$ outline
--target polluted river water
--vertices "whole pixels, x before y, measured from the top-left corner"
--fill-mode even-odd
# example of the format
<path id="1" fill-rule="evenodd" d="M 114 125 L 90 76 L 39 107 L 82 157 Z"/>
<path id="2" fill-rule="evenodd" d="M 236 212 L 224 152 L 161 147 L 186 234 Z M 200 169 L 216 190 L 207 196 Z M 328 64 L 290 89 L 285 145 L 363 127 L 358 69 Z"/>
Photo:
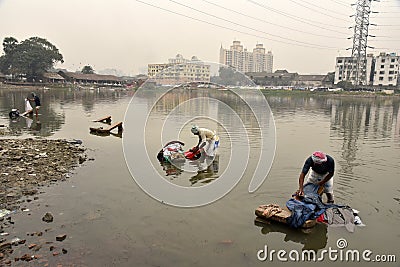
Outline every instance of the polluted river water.
<path id="1" fill-rule="evenodd" d="M 29 262 L 13 261 L 19 251 L 16 246 L 12 259 L 12 266 L 55 266 L 59 264 L 67 266 L 265 266 L 271 259 L 261 260 L 265 249 L 286 252 L 286 260 L 274 258 L 273 266 L 287 264 L 289 252 L 308 250 L 319 252 L 325 249 L 371 251 L 370 257 L 399 254 L 396 247 L 399 242 L 398 223 L 400 216 L 400 190 L 398 181 L 400 161 L 400 101 L 398 97 L 360 97 L 320 94 L 294 94 L 264 93 L 272 112 L 276 129 L 274 159 L 267 178 L 255 192 L 249 193 L 248 189 L 251 178 L 247 171 L 228 194 L 210 204 L 192 208 L 185 208 L 167 205 L 148 195 L 133 178 L 124 153 L 131 143 L 123 141 L 124 137 L 135 142 L 129 131 L 103 136 L 89 134 L 89 127 L 108 126 L 92 121 L 111 114 L 113 122 L 123 121 L 134 91 L 121 89 L 77 89 L 73 87 L 36 91 L 43 101 L 38 120 L 33 115 L 32 121 L 22 118 L 11 122 L 7 113 L 14 107 L 23 108 L 23 100 L 31 91 L 25 88 L 0 89 L 0 124 L 6 125 L 2 138 L 35 138 L 81 140 L 89 159 L 71 171 L 68 179 L 40 188 L 37 199 L 20 205 L 31 212 L 17 211 L 11 215 L 13 224 L 5 230 L 9 238 L 30 239 L 43 247 L 35 252 L 43 257 Z M 345 228 L 320 225 L 306 231 L 293 229 L 281 224 L 258 225 L 255 221 L 254 210 L 261 204 L 276 203 L 283 206 L 298 186 L 298 177 L 305 160 L 314 150 L 323 150 L 335 159 L 334 193 L 336 202 L 349 205 L 358 210 L 365 226 L 356 228 L 354 233 L 347 232 Z M 216 121 L 203 118 L 188 122 L 176 136 L 185 142 L 185 150 L 197 144 L 197 138 L 190 133 L 191 123 L 202 124 L 217 129 L 221 140 L 217 165 L 198 172 L 180 172 L 158 164 L 156 155 L 163 141 L 152 137 L 152 130 L 177 101 L 188 101 L 184 94 L 176 92 L 181 98 L 174 96 L 154 106 L 151 94 L 141 100 L 143 113 L 150 112 L 146 139 L 149 158 L 158 174 L 177 186 L 199 188 L 216 181 L 232 166 L 241 162 L 230 162 L 232 147 L 243 143 L 243 136 L 231 134 Z M 326 258 L 321 259 L 327 266 L 364 265 L 363 258 L 360 262 Z M 211 101 L 206 108 L 221 118 L 230 111 Z M 51 212 L 55 218 L 50 224 L 41 220 L 45 212 Z M 50 246 L 64 249 L 62 253 L 54 255 L 48 251 Z M 259 141 L 255 132 L 251 146 L 257 148 Z M 58 234 L 66 234 L 65 240 L 59 242 L 54 239 Z M 234 111 L 243 117 L 248 110 L 238 108 Z M 338 240 L 346 242 L 346 247 L 338 248 Z M 26 233 L 43 233 L 34 239 Z M 309 262 L 300 261 L 295 265 L 308 266 Z M 233 119 L 230 126 L 236 126 Z M 46 245 L 48 239 L 54 242 Z M 139 158 L 146 156 L 133 154 Z"/>

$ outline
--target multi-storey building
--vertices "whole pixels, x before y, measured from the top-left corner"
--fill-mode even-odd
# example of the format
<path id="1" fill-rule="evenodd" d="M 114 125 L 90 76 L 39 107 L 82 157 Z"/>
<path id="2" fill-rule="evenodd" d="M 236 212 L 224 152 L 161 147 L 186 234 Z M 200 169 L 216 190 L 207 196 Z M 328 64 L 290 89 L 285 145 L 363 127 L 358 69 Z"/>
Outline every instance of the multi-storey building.
<path id="1" fill-rule="evenodd" d="M 335 72 L 335 80 L 334 78 L 335 84 L 336 84 L 342 81 L 347 81 L 352 83 L 355 84 L 357 79 L 356 74 L 356 66 L 357 58 L 353 57 L 337 57 L 336 59 Z M 358 74 L 358 80 L 360 84 L 360 85 L 364 85 L 368 84 L 367 76 L 365 72 L 365 70 L 362 71 L 362 72 Z M 367 62 L 369 58 L 370 57 L 367 57 Z M 366 65 L 371 65 L 367 63 Z"/>
<path id="2" fill-rule="evenodd" d="M 171 84 L 171 85 L 184 83 L 189 82 L 210 82 L 210 65 L 204 63 L 194 56 L 190 59 L 184 59 L 182 55 L 178 54 L 175 58 L 168 59 L 168 63 L 154 64 L 148 64 L 148 74 L 149 78 L 160 84 Z"/>
<path id="3" fill-rule="evenodd" d="M 378 86 L 397 86 L 399 72 L 400 56 L 398 56 L 394 53 L 387 54 L 385 53 L 381 53 L 376 57 L 375 62 L 374 74 L 375 78 L 373 81 L 373 85 Z"/>
<path id="4" fill-rule="evenodd" d="M 359 85 L 387 86 L 392 87 L 398 86 L 399 69 L 400 61 L 400 57 L 393 53 L 388 54 L 383 52 L 376 56 L 375 58 L 373 54 L 368 54 L 366 58 L 365 70 L 362 70 L 359 74 Z M 342 81 L 347 81 L 355 84 L 356 78 L 355 68 L 357 59 L 353 57 L 336 57 L 335 73 L 334 84 L 337 84 Z"/>
<path id="5" fill-rule="evenodd" d="M 248 51 L 241 45 L 240 41 L 233 41 L 233 43 L 230 47 L 230 49 L 224 49 L 221 44 L 220 51 L 220 63 L 234 68 L 239 71 L 244 72 L 263 72 L 272 73 L 273 65 L 273 56 L 271 51 L 266 52 L 266 51 L 262 44 L 257 44 L 252 52 Z"/>
<path id="6" fill-rule="evenodd" d="M 267 64 L 266 65 L 266 72 L 268 73 L 272 73 L 273 71 L 273 55 L 271 51 L 268 51 L 266 55 Z"/>

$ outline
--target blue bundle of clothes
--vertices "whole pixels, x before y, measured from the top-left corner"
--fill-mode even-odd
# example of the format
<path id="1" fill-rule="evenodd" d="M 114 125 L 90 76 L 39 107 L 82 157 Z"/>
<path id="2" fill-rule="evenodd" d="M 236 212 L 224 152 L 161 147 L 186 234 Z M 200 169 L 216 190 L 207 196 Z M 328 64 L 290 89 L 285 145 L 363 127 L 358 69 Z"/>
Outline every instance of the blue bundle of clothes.
<path id="1" fill-rule="evenodd" d="M 293 198 L 287 201 L 286 206 L 291 212 L 291 216 L 287 220 L 289 225 L 294 228 L 299 228 L 308 220 L 316 219 L 323 214 L 324 221 L 328 224 L 345 226 L 348 231 L 353 232 L 355 224 L 362 224 L 360 219 L 353 209 L 346 205 L 328 204 L 323 203 L 321 196 L 317 193 L 319 186 L 315 184 L 309 183 L 304 186 L 304 196 L 299 201 Z"/>

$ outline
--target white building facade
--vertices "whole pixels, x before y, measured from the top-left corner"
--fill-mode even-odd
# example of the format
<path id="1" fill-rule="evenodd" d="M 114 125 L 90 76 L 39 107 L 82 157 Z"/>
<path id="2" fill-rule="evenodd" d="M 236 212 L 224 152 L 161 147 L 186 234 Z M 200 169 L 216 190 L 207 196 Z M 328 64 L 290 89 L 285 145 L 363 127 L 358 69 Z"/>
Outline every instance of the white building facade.
<path id="1" fill-rule="evenodd" d="M 380 53 L 376 58 L 375 62 L 374 75 L 375 77 L 373 81 L 373 86 L 397 86 L 399 71 L 400 57 L 393 53 L 388 54 L 384 53 Z"/>
<path id="2" fill-rule="evenodd" d="M 167 84 L 174 85 L 189 82 L 210 82 L 210 65 L 204 63 L 194 56 L 190 59 L 184 59 L 182 55 L 178 54 L 175 58 L 168 59 L 168 63 L 152 64 L 148 64 L 148 74 L 149 78 L 155 81 L 159 84 Z"/>
<path id="3" fill-rule="evenodd" d="M 230 49 L 224 49 L 221 44 L 220 51 L 220 58 L 219 63 L 232 67 L 241 72 L 265 72 L 272 73 L 273 65 L 273 56 L 271 51 L 266 52 L 266 51 L 262 44 L 257 44 L 252 52 L 248 51 L 241 45 L 240 41 L 233 41 L 233 43 L 230 47 Z"/>
<path id="4" fill-rule="evenodd" d="M 359 74 L 359 83 L 360 85 L 396 87 L 398 84 L 400 57 L 395 54 L 397 53 L 388 53 L 383 52 L 376 56 L 375 58 L 373 54 L 367 54 L 365 65 L 365 71 Z M 355 85 L 356 77 L 355 69 L 356 67 L 356 58 L 350 57 L 336 57 L 334 85 L 342 81 L 348 81 Z"/>

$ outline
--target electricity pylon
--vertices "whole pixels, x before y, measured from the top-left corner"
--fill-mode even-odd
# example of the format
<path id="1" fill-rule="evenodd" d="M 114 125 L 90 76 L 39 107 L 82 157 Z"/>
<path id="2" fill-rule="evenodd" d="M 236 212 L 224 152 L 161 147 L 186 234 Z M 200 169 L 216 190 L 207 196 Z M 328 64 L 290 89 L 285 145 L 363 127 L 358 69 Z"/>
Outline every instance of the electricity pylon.
<path id="1" fill-rule="evenodd" d="M 371 2 L 374 0 L 357 0 L 356 7 L 355 21 L 352 52 L 352 57 L 355 62 L 355 65 L 353 65 L 353 70 L 355 81 L 355 85 L 367 85 L 366 69 L 366 65 L 367 55 L 366 51 L 368 46 L 367 45 L 369 22 L 369 16 L 371 12 Z"/>

